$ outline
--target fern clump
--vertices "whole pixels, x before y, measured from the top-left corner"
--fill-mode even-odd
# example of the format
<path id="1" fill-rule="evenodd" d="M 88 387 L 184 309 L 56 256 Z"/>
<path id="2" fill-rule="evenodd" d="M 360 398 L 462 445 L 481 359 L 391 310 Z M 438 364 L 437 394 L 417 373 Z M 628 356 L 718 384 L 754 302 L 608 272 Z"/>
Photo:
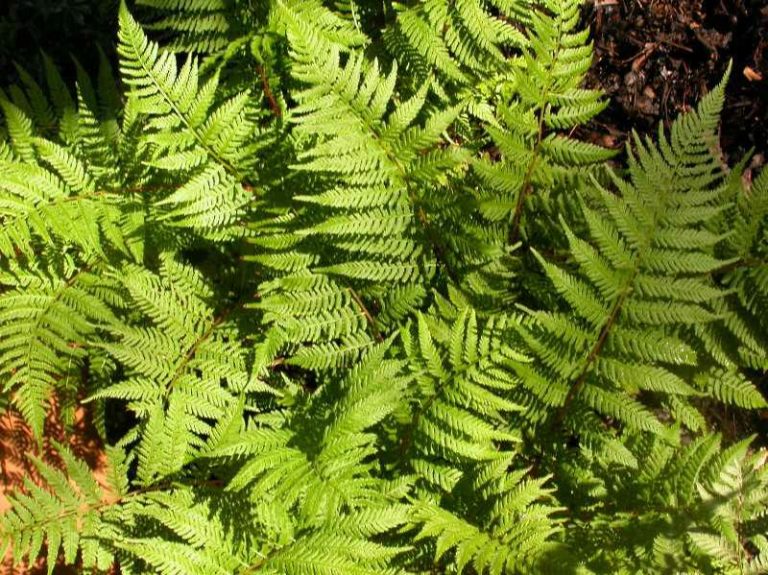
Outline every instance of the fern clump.
<path id="1" fill-rule="evenodd" d="M 0 539 L 16 565 L 45 557 L 49 572 L 61 562 L 87 572 L 185 574 L 604 573 L 768 573 L 768 468 L 761 438 L 751 435 L 750 414 L 768 407 L 761 387 L 768 364 L 768 171 L 749 181 L 719 153 L 717 134 L 727 78 L 655 138 L 634 136 L 623 155 L 576 139 L 573 132 L 607 105 L 600 92 L 583 86 L 593 53 L 575 0 L 432 0 L 416 3 L 290 1 L 138 0 L 137 18 L 122 4 L 117 35 L 118 71 L 104 57 L 95 83 L 81 69 L 72 88 L 44 57 L 45 86 L 21 70 L 21 84 L 0 92 L 0 372 L 4 409 L 18 410 L 40 442 L 51 400 L 67 407 L 85 403 L 97 414 L 106 448 L 108 477 L 102 482 L 62 444 L 54 446 L 60 465 L 30 453 L 40 479 L 20 485 L 0 523 Z M 119 438 L 105 431 L 116 410 L 120 411 Z M 743 422 L 734 430 L 720 425 L 725 412 Z"/>

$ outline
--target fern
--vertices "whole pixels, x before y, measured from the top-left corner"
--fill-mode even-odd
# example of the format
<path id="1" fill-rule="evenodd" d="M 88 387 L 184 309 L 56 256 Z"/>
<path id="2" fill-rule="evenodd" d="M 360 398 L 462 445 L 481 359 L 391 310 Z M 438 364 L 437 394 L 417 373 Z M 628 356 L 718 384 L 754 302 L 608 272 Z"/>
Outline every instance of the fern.
<path id="1" fill-rule="evenodd" d="M 152 8 L 159 17 L 147 26 L 150 30 L 171 31 L 176 34 L 169 44 L 169 49 L 180 52 L 206 53 L 219 51 L 228 46 L 232 36 L 232 30 L 237 27 L 227 10 L 226 2 L 220 0 L 140 0 L 137 5 Z"/>
<path id="2" fill-rule="evenodd" d="M 766 455 L 755 437 L 765 403 L 768 173 L 744 178 L 745 162 L 729 168 L 718 151 L 717 132 L 727 78 L 655 139 L 635 135 L 624 156 L 578 140 L 579 128 L 607 105 L 600 92 L 583 87 L 593 54 L 576 0 L 429 0 L 424 2 L 139 0 L 138 21 L 123 3 L 118 12 L 119 79 L 103 54 L 95 80 L 75 63 L 73 90 L 46 56 L 40 76 L 19 70 L 19 85 L 0 90 L 0 409 L 20 411 L 38 441 L 30 456 L 37 473 L 10 495 L 11 508 L 0 519 L 0 540 L 16 566 L 43 557 L 51 574 L 60 563 L 93 573 L 359 575 L 446 573 L 762 573 L 768 566 Z M 96 412 L 109 466 L 105 482 L 60 444 L 45 450 L 44 424 L 52 402 L 73 408 L 87 401 Z"/>
<path id="3" fill-rule="evenodd" d="M 568 418 L 582 415 L 573 405 L 578 403 L 623 423 L 632 429 L 662 433 L 661 423 L 635 397 L 641 393 L 662 394 L 673 416 L 694 430 L 703 427 L 702 420 L 689 400 L 710 392 L 748 407 L 764 402 L 738 393 L 718 393 L 719 385 L 708 378 L 700 380 L 705 389 L 694 389 L 677 371 L 684 366 L 706 367 L 708 361 L 694 352 L 695 327 L 719 320 L 718 304 L 726 295 L 711 279 L 710 274 L 730 263 L 714 256 L 713 248 L 723 237 L 704 228 L 721 210 L 717 202 L 725 187 L 719 164 L 707 145 L 712 142 L 723 97 L 723 83 L 705 97 L 697 111 L 676 121 L 669 139 L 661 133 L 658 147 L 636 140 L 636 155 L 630 156 L 630 181 L 613 178 L 622 195 L 616 196 L 599 186 L 591 205 L 585 202 L 583 213 L 593 244 L 578 238 L 566 223 L 562 222 L 578 272 L 570 273 L 537 256 L 554 286 L 567 303 L 571 316 L 559 311 L 532 311 L 537 328 L 520 331 L 541 359 L 541 369 L 523 377 L 534 401 L 548 401 L 541 390 L 542 381 L 552 381 L 563 390 L 551 405 L 556 408 L 556 419 L 573 428 L 582 425 Z"/>
<path id="4" fill-rule="evenodd" d="M 518 444 L 521 438 L 506 426 L 505 415 L 521 408 L 504 397 L 511 391 L 509 365 L 527 360 L 503 344 L 504 320 L 480 327 L 473 311 L 463 310 L 445 332 L 443 345 L 437 344 L 431 332 L 441 333 L 440 322 L 430 327 L 430 320 L 420 316 L 414 339 L 408 331 L 404 333 L 404 345 L 417 384 L 412 398 L 413 408 L 399 444 L 400 452 L 423 482 L 420 498 L 415 501 L 411 521 L 421 529 L 415 540 L 434 539 L 435 562 L 439 562 L 448 551 L 454 550 L 452 561 L 459 573 L 470 563 L 477 573 L 524 572 L 546 555 L 566 560 L 559 545 L 550 538 L 560 530 L 547 491 L 543 486 L 546 480 L 526 477 L 526 470 L 512 468 L 515 455 L 509 447 Z"/>
<path id="5" fill-rule="evenodd" d="M 154 164 L 161 169 L 177 171 L 198 168 L 198 176 L 164 199 L 158 204 L 172 207 L 166 217 L 177 225 L 202 230 L 215 230 L 233 223 L 241 216 L 250 196 L 237 181 L 238 171 L 235 166 L 245 162 L 249 149 L 247 138 L 253 127 L 247 118 L 248 93 L 240 94 L 212 108 L 218 82 L 216 73 L 201 86 L 197 60 L 190 55 L 181 68 L 177 68 L 176 57 L 172 52 L 162 51 L 148 38 L 123 5 L 120 14 L 120 39 L 121 71 L 132 89 L 130 94 L 135 100 L 136 112 L 149 118 L 147 129 L 158 132 L 148 140 L 153 146 Z"/>
<path id="6" fill-rule="evenodd" d="M 105 350 L 128 370 L 129 378 L 98 392 L 93 398 L 112 398 L 127 401 L 142 423 L 129 437 L 139 433 L 141 438 L 134 451 L 138 460 L 137 479 L 145 483 L 177 472 L 202 446 L 213 425 L 235 406 L 237 395 L 249 391 L 269 391 L 268 387 L 251 376 L 247 366 L 245 353 L 237 344 L 237 332 L 229 318 L 238 306 L 233 306 L 214 315 L 204 301 L 212 295 L 202 278 L 193 271 L 165 257 L 160 277 L 140 269 L 130 271 L 125 284 L 130 300 L 149 319 L 134 325 L 113 321 L 110 331 L 115 341 L 102 344 Z"/>
<path id="7" fill-rule="evenodd" d="M 510 48 L 520 48 L 527 45 L 527 38 L 514 26 L 514 22 L 493 13 L 493 3 L 473 0 L 454 2 L 434 1 L 411 7 L 396 3 L 397 25 L 387 31 L 385 38 L 391 50 L 404 56 L 408 67 L 417 82 L 426 80 L 434 70 L 446 83 L 470 86 L 472 80 L 483 79 L 488 75 L 501 72 L 507 63 L 503 52 Z"/>
<path id="8" fill-rule="evenodd" d="M 368 308 L 370 298 L 386 285 L 396 289 L 408 300 L 378 301 L 388 309 L 397 308 L 400 315 L 414 308 L 422 300 L 438 265 L 433 255 L 441 249 L 418 197 L 420 187 L 435 171 L 453 168 L 462 158 L 452 150 L 436 149 L 442 134 L 458 112 L 452 109 L 428 117 L 423 126 L 413 125 L 427 97 L 423 89 L 387 115 L 397 82 L 396 68 L 383 78 L 375 61 L 365 71 L 363 56 L 352 52 L 345 66 L 340 66 L 338 49 L 332 47 L 327 57 L 318 58 L 312 46 L 319 41 L 312 29 L 298 25 L 288 31 L 295 61 L 293 76 L 310 86 L 295 96 L 300 104 L 293 112 L 297 138 L 312 144 L 299 154 L 297 169 L 324 183 L 314 194 L 302 194 L 293 199 L 309 207 L 300 209 L 298 216 L 261 224 L 270 233 L 255 241 L 268 252 L 253 259 L 286 275 L 267 286 L 268 294 L 258 306 L 271 311 L 280 305 L 282 321 L 276 325 L 284 339 L 337 346 L 339 356 L 364 345 L 363 330 L 369 330 L 368 340 L 376 340 L 382 335 Z M 321 311 L 317 306 L 325 306 L 314 330 L 302 320 L 302 329 L 298 332 L 290 326 L 302 315 Z M 296 291 L 272 291 L 278 286 Z M 288 308 L 283 302 L 287 299 L 294 303 Z M 364 238 L 359 243 L 350 238 Z"/>
<path id="9" fill-rule="evenodd" d="M 539 214 L 550 216 L 561 209 L 564 201 L 559 198 L 562 190 L 580 186 L 587 176 L 597 174 L 596 166 L 612 156 L 611 151 L 572 138 L 565 134 L 598 114 L 606 105 L 599 92 L 582 88 L 591 60 L 591 49 L 587 42 L 587 31 L 577 29 L 579 2 L 550 2 L 551 13 L 534 11 L 531 16 L 530 28 L 532 37 L 519 62 L 496 88 L 501 94 L 496 116 L 489 121 L 486 128 L 493 144 L 501 155 L 501 162 L 493 162 L 485 158 L 474 166 L 485 187 L 480 206 L 482 214 L 491 221 L 504 221 L 507 225 L 507 236 L 512 243 L 535 232 L 526 228 L 525 208 L 534 206 Z"/>
<path id="10" fill-rule="evenodd" d="M 13 510 L 2 517 L 0 532 L 4 545 L 12 545 L 14 562 L 18 563 L 25 555 L 31 559 L 36 557 L 44 543 L 47 548 L 48 573 L 52 574 L 60 552 L 66 564 L 73 564 L 79 555 L 85 568 L 98 569 L 105 571 L 113 564 L 115 552 L 115 541 L 122 534 L 120 525 L 124 518 L 116 502 L 126 495 L 121 476 L 124 470 L 115 470 L 118 483 L 110 483 L 107 491 L 96 482 L 87 466 L 76 458 L 67 450 L 60 446 L 57 451 L 63 462 L 65 472 L 57 469 L 38 458 L 32 459 L 44 482 L 42 487 L 29 480 L 25 483 L 29 493 L 15 495 L 12 501 Z"/>
<path id="11" fill-rule="evenodd" d="M 690 570 L 722 572 L 759 572 L 765 557 L 756 556 L 746 550 L 752 538 L 760 545 L 762 508 L 753 507 L 751 502 L 760 500 L 765 487 L 764 453 L 748 453 L 751 438 L 723 448 L 719 436 L 714 434 L 697 439 L 686 446 L 673 445 L 657 439 L 640 441 L 639 451 L 643 455 L 640 470 L 617 475 L 615 471 L 600 475 L 604 493 L 589 502 L 590 520 L 580 526 L 587 531 L 578 535 L 579 541 L 588 531 L 590 540 L 597 542 L 610 538 L 610 547 L 605 549 L 586 549 L 593 554 L 593 568 L 618 571 L 641 568 L 650 571 L 662 569 Z"/>
<path id="12" fill-rule="evenodd" d="M 74 395 L 82 383 L 80 370 L 87 353 L 82 348 L 95 334 L 94 324 L 108 321 L 114 316 L 100 296 L 116 292 L 116 286 L 87 267 L 65 270 L 53 264 L 47 269 L 17 269 L 5 274 L 2 280 L 4 290 L 0 298 L 0 316 L 3 326 L 3 341 L 0 350 L 3 366 L 4 392 L 9 394 L 38 437 L 42 435 L 47 406 L 54 388 Z"/>

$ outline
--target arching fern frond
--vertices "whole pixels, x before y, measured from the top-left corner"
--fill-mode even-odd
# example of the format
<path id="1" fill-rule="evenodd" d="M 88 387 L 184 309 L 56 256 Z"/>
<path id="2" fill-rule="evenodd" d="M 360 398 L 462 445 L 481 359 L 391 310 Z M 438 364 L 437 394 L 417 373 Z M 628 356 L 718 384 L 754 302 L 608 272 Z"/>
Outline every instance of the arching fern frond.
<path id="1" fill-rule="evenodd" d="M 142 313 L 142 322 L 111 322 L 110 330 L 115 340 L 101 345 L 126 368 L 128 378 L 97 393 L 92 398 L 112 398 L 127 401 L 140 420 L 140 426 L 127 435 L 125 443 L 140 437 L 135 453 L 138 459 L 137 477 L 140 482 L 147 484 L 179 471 L 200 449 L 216 423 L 235 407 L 237 395 L 248 392 L 269 392 L 270 388 L 250 375 L 245 352 L 239 342 L 236 323 L 230 319 L 240 305 L 236 304 L 216 313 L 209 307 L 210 289 L 196 271 L 165 257 L 160 276 L 135 267 L 123 282 L 132 303 Z"/>
<path id="2" fill-rule="evenodd" d="M 409 484 L 392 484 L 375 474 L 376 435 L 371 430 L 392 413 L 407 382 L 401 373 L 402 362 L 382 359 L 389 345 L 380 345 L 370 351 L 359 365 L 352 369 L 344 379 L 328 381 L 314 395 L 297 395 L 291 412 L 255 415 L 241 434 L 220 442 L 204 457 L 234 459 L 236 471 L 228 482 L 227 490 L 237 492 L 237 496 L 270 508 L 269 515 L 260 516 L 268 532 L 296 534 L 289 539 L 278 540 L 249 568 L 270 573 L 331 573 L 342 567 L 344 572 L 367 574 L 390 572 L 392 560 L 405 549 L 376 542 L 374 537 L 406 524 L 406 507 L 396 504 Z"/>
<path id="3" fill-rule="evenodd" d="M 523 383 L 536 395 L 546 379 L 567 386 L 567 393 L 552 404 L 557 418 L 574 430 L 584 428 L 574 404 L 581 404 L 637 430 L 661 432 L 661 423 L 637 398 L 657 394 L 675 418 L 696 429 L 703 424 L 691 409 L 690 399 L 711 389 L 696 390 L 684 379 L 676 366 L 707 366 L 708 358 L 693 354 L 694 328 L 719 319 L 718 304 L 726 294 L 713 282 L 710 274 L 730 262 L 717 259 L 713 249 L 723 238 L 706 228 L 722 210 L 721 199 L 727 188 L 719 162 L 712 149 L 719 111 L 722 107 L 724 84 L 720 84 L 704 98 L 697 111 L 677 119 L 668 138 L 661 132 L 658 146 L 636 139 L 636 151 L 630 156 L 629 181 L 613 177 L 620 196 L 599 187 L 593 203 L 583 205 L 583 213 L 593 242 L 580 240 L 563 221 L 576 272 L 566 271 L 539 258 L 551 282 L 567 304 L 567 313 L 536 311 L 532 313 L 539 326 L 521 331 L 540 359 L 539 375 L 523 374 Z M 651 336 L 656 342 L 646 342 L 640 334 Z"/>

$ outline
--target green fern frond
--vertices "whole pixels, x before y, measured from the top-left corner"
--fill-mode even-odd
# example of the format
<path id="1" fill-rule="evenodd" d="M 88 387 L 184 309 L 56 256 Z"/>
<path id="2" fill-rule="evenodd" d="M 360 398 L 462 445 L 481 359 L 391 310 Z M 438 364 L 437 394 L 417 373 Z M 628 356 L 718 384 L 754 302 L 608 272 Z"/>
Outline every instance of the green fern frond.
<path id="1" fill-rule="evenodd" d="M 758 370 L 765 370 L 768 365 L 768 344 L 764 336 L 766 332 L 764 319 L 768 310 L 768 253 L 765 239 L 768 232 L 768 171 L 763 170 L 748 190 L 744 189 L 740 181 L 733 181 L 734 210 L 722 224 L 731 232 L 724 254 L 737 260 L 723 271 L 722 283 L 734 293 L 720 309 L 725 317 L 723 321 L 725 334 L 721 336 L 727 349 L 736 347 L 736 353 L 728 353 L 728 360 Z M 712 340 L 719 337 L 713 334 Z"/>
<path id="2" fill-rule="evenodd" d="M 297 137 L 309 144 L 299 155 L 300 163 L 294 167 L 308 178 L 330 183 L 295 199 L 322 209 L 301 209 L 299 217 L 274 223 L 274 237 L 257 240 L 260 245 L 274 252 L 255 257 L 257 261 L 288 273 L 310 267 L 313 272 L 333 277 L 332 281 L 321 280 L 326 297 L 336 303 L 324 310 L 317 327 L 339 325 L 324 332 L 309 329 L 313 322 L 299 324 L 306 328 L 298 334 L 290 324 L 305 319 L 282 315 L 278 325 L 286 335 L 293 334 L 293 340 L 330 344 L 335 350 L 356 349 L 365 341 L 361 332 L 367 329 L 374 340 L 380 337 L 375 317 L 370 313 L 371 295 L 381 287 L 401 284 L 410 295 L 416 292 L 410 288 L 428 283 L 434 274 L 434 237 L 415 193 L 431 175 L 422 159 L 429 150 L 430 164 L 452 169 L 462 158 L 451 149 L 437 150 L 442 134 L 458 112 L 452 109 L 428 117 L 422 126 L 415 124 L 427 97 L 424 89 L 389 112 L 397 80 L 396 68 L 382 78 L 377 62 L 368 63 L 361 54 L 351 53 L 345 65 L 341 66 L 338 48 L 331 48 L 329 54 L 319 58 L 314 48 L 319 39 L 312 28 L 298 24 L 288 29 L 294 60 L 293 75 L 309 87 L 294 95 L 300 105 L 291 114 Z M 259 306 L 268 310 L 286 296 L 272 290 L 281 283 L 287 289 L 290 277 L 268 285 Z M 367 206 L 370 200 L 379 206 L 375 215 Z M 287 296 L 297 301 L 309 295 L 297 293 Z M 387 304 L 403 308 L 403 302 L 392 301 Z M 336 341 L 340 338 L 349 342 L 354 348 Z M 420 302 L 406 303 L 411 309 Z"/>
<path id="3" fill-rule="evenodd" d="M 505 68 L 504 51 L 513 48 L 520 48 L 527 45 L 527 40 L 505 13 L 495 14 L 486 2 L 475 0 L 462 0 L 457 2 L 433 1 L 410 7 L 396 3 L 397 25 L 387 30 L 385 40 L 392 51 L 405 56 L 405 63 L 417 82 L 426 80 L 434 70 L 444 81 L 469 86 L 472 79 L 482 79 Z"/>
<path id="4" fill-rule="evenodd" d="M 505 414 L 519 410 L 520 406 L 504 398 L 515 385 L 508 381 L 510 363 L 525 362 L 525 358 L 492 336 L 495 326 L 488 325 L 485 332 L 479 332 L 478 321 L 473 311 L 466 311 L 455 320 L 451 330 L 448 350 L 441 349 L 436 343 L 426 319 L 420 315 L 416 333 L 403 332 L 404 348 L 410 359 L 410 366 L 418 383 L 418 389 L 412 399 L 411 429 L 406 429 L 400 446 L 404 453 L 414 450 L 412 457 L 450 464 L 492 460 L 502 456 L 498 444 L 519 441 L 519 437 L 508 428 L 505 421 Z"/>
<path id="5" fill-rule="evenodd" d="M 281 34 L 287 34 L 294 26 L 307 27 L 311 30 L 320 52 L 332 48 L 344 51 L 363 47 L 368 41 L 367 36 L 361 32 L 353 22 L 341 17 L 338 13 L 327 8 L 321 0 L 277 0 L 276 5 L 277 9 L 271 14 L 275 20 L 272 24 L 274 32 Z"/>
<path id="6" fill-rule="evenodd" d="M 369 459 L 375 452 L 373 447 L 376 436 L 366 431 L 389 415 L 396 406 L 405 381 L 398 373 L 401 367 L 400 361 L 381 361 L 385 348 L 380 346 L 369 354 L 349 375 L 345 381 L 324 386 L 320 392 L 311 398 L 295 416 L 277 425 L 267 420 L 260 424 L 257 417 L 247 431 L 232 444 L 219 446 L 211 455 L 247 456 L 247 460 L 230 482 L 227 489 L 247 490 L 251 497 L 273 500 L 288 509 L 298 506 L 300 520 L 311 524 L 331 520 L 340 512 L 357 509 L 378 501 L 386 502 L 381 492 L 381 481 L 372 477 Z M 311 425 L 322 427 L 321 434 L 308 433 Z"/>
<path id="7" fill-rule="evenodd" d="M 750 452 L 751 437 L 724 448 L 719 434 L 708 434 L 691 441 L 688 445 L 676 446 L 658 438 L 635 441 L 632 449 L 641 456 L 638 469 L 618 473 L 614 467 L 600 470 L 606 490 L 593 501 L 591 519 L 579 527 L 598 541 L 608 536 L 602 543 L 610 547 L 597 552 L 595 556 L 613 555 L 613 568 L 650 571 L 668 568 L 684 571 L 728 573 L 758 572 L 765 559 L 760 546 L 764 522 L 764 503 L 766 495 L 765 453 L 761 451 Z M 618 549 L 632 550 L 622 560 Z"/>
<path id="8" fill-rule="evenodd" d="M 269 392 L 270 388 L 252 376 L 247 366 L 245 353 L 238 343 L 236 325 L 229 319 L 238 306 L 214 313 L 205 301 L 210 295 L 209 287 L 190 270 L 166 257 L 161 276 L 137 268 L 123 281 L 131 302 L 148 320 L 134 325 L 112 321 L 110 330 L 115 340 L 100 345 L 128 370 L 128 378 L 94 394 L 91 399 L 112 398 L 127 401 L 140 420 L 142 438 L 136 447 L 138 459 L 138 479 L 146 484 L 179 471 L 203 446 L 214 425 L 235 405 L 237 395 L 246 392 Z M 192 281 L 179 282 L 179 272 L 185 273 Z"/>
<path id="9" fill-rule="evenodd" d="M 717 206 L 726 188 L 718 160 L 709 148 L 723 99 L 723 83 L 706 97 L 697 111 L 679 119 L 672 128 L 670 139 L 662 134 L 658 148 L 637 138 L 635 153 L 630 156 L 630 181 L 613 178 L 621 196 L 599 188 L 593 202 L 582 207 L 593 244 L 580 239 L 562 222 L 577 272 L 573 274 L 548 263 L 536 254 L 558 293 L 565 299 L 572 318 L 549 312 L 532 311 L 540 329 L 522 329 L 524 339 L 537 350 L 546 378 L 553 378 L 570 386 L 566 397 L 553 406 L 569 425 L 579 426 L 568 414 L 574 402 L 584 402 L 591 408 L 637 429 L 660 432 L 662 426 L 635 398 L 638 394 L 661 393 L 677 406 L 672 412 L 680 412 L 681 406 L 698 394 L 673 368 L 680 360 L 664 351 L 627 346 L 628 334 L 652 329 L 678 349 L 689 348 L 696 338 L 688 326 L 716 321 L 720 315 L 717 305 L 727 294 L 712 282 L 710 274 L 730 262 L 716 258 L 712 247 L 721 239 L 708 233 L 705 227 L 722 210 Z M 532 389 L 543 385 L 537 378 L 522 376 L 525 386 Z M 703 391 L 725 398 L 730 394 L 717 386 Z M 761 403 L 743 389 L 732 396 L 747 394 L 751 399 L 741 399 L 750 406 Z M 706 358 L 699 357 L 697 362 L 706 364 Z"/>
<path id="10" fill-rule="evenodd" d="M 212 110 L 213 100 L 218 82 L 218 75 L 214 75 L 204 83 L 200 83 L 198 63 L 193 56 L 188 57 L 182 66 L 178 67 L 175 54 L 159 49 L 158 45 L 147 38 L 142 29 L 123 4 L 120 11 L 119 53 L 121 57 L 120 69 L 125 81 L 131 88 L 139 112 L 152 118 L 149 127 L 162 133 L 173 130 L 175 140 L 172 145 L 167 138 L 156 139 L 156 143 L 163 152 L 180 152 L 196 146 L 206 153 L 211 160 L 220 164 L 233 174 L 238 174 L 235 168 L 239 163 L 243 140 L 248 131 L 245 109 L 247 102 L 247 93 L 234 97 Z"/>
<path id="11" fill-rule="evenodd" d="M 614 155 L 613 151 L 573 139 L 565 133 L 593 118 L 607 105 L 599 91 L 582 88 L 593 56 L 587 32 L 577 30 L 579 2 L 560 1 L 551 3 L 552 15 L 544 11 L 532 11 L 530 32 L 531 36 L 530 47 L 525 49 L 523 58 L 512 65 L 511 78 L 500 80 L 498 88 L 504 96 L 497 108 L 497 116 L 485 127 L 502 160 L 493 162 L 487 157 L 474 164 L 475 170 L 486 188 L 481 198 L 480 210 L 490 221 L 504 221 L 509 225 L 507 235 L 512 242 L 531 235 L 534 230 L 527 231 L 524 216 L 525 207 L 533 201 L 540 212 L 547 214 L 556 210 L 554 201 L 562 191 L 580 187 L 592 175 L 598 174 L 602 163 Z"/>
<path id="12" fill-rule="evenodd" d="M 167 48 L 175 52 L 208 53 L 216 53 L 227 47 L 233 38 L 233 30 L 232 13 L 228 9 L 227 3 L 222 0 L 139 0 L 137 4 L 152 9 L 159 17 L 153 20 L 147 27 L 147 29 L 173 33 Z"/>
<path id="13" fill-rule="evenodd" d="M 57 389 L 72 394 L 82 383 L 80 369 L 88 353 L 85 348 L 98 339 L 96 327 L 115 319 L 103 296 L 109 294 L 119 300 L 115 283 L 99 275 L 87 265 L 66 270 L 54 265 L 44 269 L 19 269 L 3 274 L 2 283 L 4 289 L 0 297 L 0 323 L 2 327 L 2 342 L 0 346 L 0 358 L 4 392 L 12 395 L 14 402 L 32 428 L 38 439 L 42 437 L 43 425 L 53 391 Z"/>

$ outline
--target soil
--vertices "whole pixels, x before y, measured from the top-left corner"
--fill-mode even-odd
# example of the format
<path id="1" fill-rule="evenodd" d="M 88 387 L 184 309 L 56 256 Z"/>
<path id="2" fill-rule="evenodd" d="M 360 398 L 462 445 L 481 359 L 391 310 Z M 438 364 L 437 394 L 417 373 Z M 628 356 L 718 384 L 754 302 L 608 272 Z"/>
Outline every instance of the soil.
<path id="1" fill-rule="evenodd" d="M 80 406 L 74 414 L 74 420 L 69 427 L 63 423 L 59 409 L 53 404 L 44 428 L 45 442 L 41 448 L 21 416 L 11 408 L 0 415 L 0 515 L 11 506 L 6 495 L 24 488 L 25 479 L 40 484 L 40 478 L 36 468 L 29 456 L 34 455 L 51 465 L 60 466 L 61 462 L 54 448 L 55 443 L 67 446 L 77 457 L 86 462 L 93 471 L 94 477 L 108 495 L 109 489 L 106 479 L 106 456 L 88 412 Z M 47 572 L 44 560 L 39 560 L 35 564 L 13 568 L 10 562 L 10 549 L 4 557 L 0 557 L 0 575 L 43 575 Z M 76 575 L 77 569 L 57 565 L 54 569 L 54 575 Z"/>
<path id="2" fill-rule="evenodd" d="M 584 17 L 592 32 L 596 56 L 589 78 L 589 86 L 601 88 L 611 100 L 611 104 L 581 135 L 611 147 L 621 146 L 632 129 L 642 133 L 654 132 L 659 121 L 669 124 L 679 113 L 689 110 L 713 86 L 721 80 L 730 62 L 732 67 L 722 125 L 722 147 L 727 160 L 733 164 L 754 148 L 753 164 L 762 165 L 768 155 L 768 0 L 593 0 L 585 7 Z"/>

